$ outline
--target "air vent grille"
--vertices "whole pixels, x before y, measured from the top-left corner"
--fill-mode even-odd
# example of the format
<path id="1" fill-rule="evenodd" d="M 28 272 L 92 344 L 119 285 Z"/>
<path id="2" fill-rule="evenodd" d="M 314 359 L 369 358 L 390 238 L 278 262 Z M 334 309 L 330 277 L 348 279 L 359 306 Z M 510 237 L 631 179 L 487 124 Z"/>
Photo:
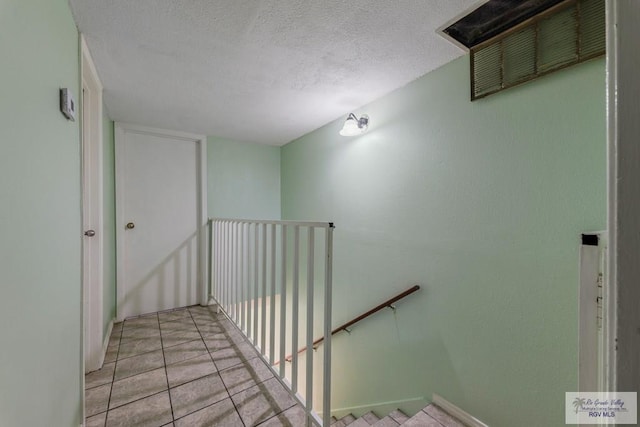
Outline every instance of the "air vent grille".
<path id="1" fill-rule="evenodd" d="M 471 74 L 472 100 L 478 99 L 536 78 L 549 73 L 604 54 L 605 50 L 605 0 L 568 0 L 495 37 L 471 49 Z"/>

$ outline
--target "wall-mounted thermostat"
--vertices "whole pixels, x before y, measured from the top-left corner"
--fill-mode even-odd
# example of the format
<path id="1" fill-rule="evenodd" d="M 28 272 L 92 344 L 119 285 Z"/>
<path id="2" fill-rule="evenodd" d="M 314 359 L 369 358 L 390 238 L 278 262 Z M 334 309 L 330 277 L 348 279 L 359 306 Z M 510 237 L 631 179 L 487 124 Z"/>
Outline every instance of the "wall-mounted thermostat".
<path id="1" fill-rule="evenodd" d="M 75 121 L 76 111 L 76 107 L 74 99 L 72 94 L 69 89 L 63 87 L 60 91 L 60 108 L 62 113 L 68 120 Z"/>

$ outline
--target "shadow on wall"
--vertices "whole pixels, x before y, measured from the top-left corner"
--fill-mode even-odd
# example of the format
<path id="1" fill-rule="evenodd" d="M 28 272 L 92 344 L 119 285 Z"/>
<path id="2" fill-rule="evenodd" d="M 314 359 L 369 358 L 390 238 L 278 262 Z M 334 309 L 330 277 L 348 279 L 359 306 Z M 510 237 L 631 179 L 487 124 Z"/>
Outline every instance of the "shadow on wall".
<path id="1" fill-rule="evenodd" d="M 125 297 L 119 301 L 121 306 L 117 313 L 124 313 L 128 316 L 142 314 L 196 304 L 198 295 L 197 273 L 198 261 L 198 233 L 194 232 L 176 248 L 163 258 L 156 266 L 152 268 L 141 278 L 132 278 L 134 284 L 125 290 Z M 129 266 L 124 265 L 125 272 Z"/>

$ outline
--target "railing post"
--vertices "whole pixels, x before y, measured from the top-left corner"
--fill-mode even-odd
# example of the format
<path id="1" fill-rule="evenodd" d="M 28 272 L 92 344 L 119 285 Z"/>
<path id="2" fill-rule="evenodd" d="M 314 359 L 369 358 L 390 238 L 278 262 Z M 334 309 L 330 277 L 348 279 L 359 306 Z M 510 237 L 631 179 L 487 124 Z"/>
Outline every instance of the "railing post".
<path id="1" fill-rule="evenodd" d="M 332 292 L 333 250 L 333 234 L 334 228 L 332 223 L 330 227 L 325 230 L 325 275 L 324 298 L 324 343 L 323 366 L 323 415 L 322 413 L 323 426 L 330 426 L 331 422 L 331 390 L 332 340 L 331 336 L 332 332 Z"/>
<path id="2" fill-rule="evenodd" d="M 262 282 L 261 290 L 262 288 L 261 309 L 261 336 L 260 347 L 263 354 L 266 352 L 266 314 L 267 282 L 267 224 L 262 224 L 262 258 L 261 256 L 262 263 Z"/>

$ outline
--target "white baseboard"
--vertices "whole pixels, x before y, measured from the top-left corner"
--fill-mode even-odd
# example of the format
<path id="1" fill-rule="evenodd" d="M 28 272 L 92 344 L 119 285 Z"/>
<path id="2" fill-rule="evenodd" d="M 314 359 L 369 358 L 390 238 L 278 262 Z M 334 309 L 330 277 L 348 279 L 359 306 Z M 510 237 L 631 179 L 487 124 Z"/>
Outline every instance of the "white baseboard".
<path id="1" fill-rule="evenodd" d="M 432 403 L 438 406 L 452 416 L 463 422 L 466 425 L 470 427 L 489 427 L 489 426 L 453 404 L 449 402 L 442 397 L 434 393 L 432 397 Z"/>

